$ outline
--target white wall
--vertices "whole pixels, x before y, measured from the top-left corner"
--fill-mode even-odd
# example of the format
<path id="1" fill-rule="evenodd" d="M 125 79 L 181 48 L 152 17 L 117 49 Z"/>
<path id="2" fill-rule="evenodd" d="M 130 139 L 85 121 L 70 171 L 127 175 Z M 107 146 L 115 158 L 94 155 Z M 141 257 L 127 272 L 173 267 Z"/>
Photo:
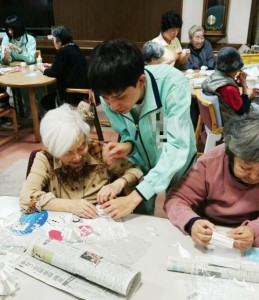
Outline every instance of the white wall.
<path id="1" fill-rule="evenodd" d="M 247 36 L 249 24 L 250 15 L 252 0 L 229 0 L 230 4 L 229 7 L 227 27 L 226 29 L 227 33 L 227 37 L 220 40 L 219 39 L 218 43 L 243 44 L 247 43 Z M 183 0 L 183 12 L 182 16 L 183 20 L 183 25 L 181 33 L 181 42 L 185 43 L 189 43 L 188 32 L 189 28 L 193 25 L 202 25 L 203 0 Z"/>

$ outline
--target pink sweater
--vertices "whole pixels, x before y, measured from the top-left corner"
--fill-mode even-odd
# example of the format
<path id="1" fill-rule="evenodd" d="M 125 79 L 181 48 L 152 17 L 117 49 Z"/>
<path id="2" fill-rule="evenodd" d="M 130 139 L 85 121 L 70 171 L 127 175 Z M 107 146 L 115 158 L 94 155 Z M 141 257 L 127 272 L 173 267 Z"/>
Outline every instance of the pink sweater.
<path id="1" fill-rule="evenodd" d="M 209 220 L 215 224 L 223 224 L 229 226 L 250 225 L 255 231 L 255 237 L 254 246 L 259 246 L 259 184 L 247 187 L 236 180 L 229 172 L 229 161 L 228 157 L 224 152 L 225 144 L 216 147 L 208 153 L 200 157 L 196 163 L 185 177 L 177 188 L 172 188 L 165 202 L 165 210 L 171 222 L 183 231 L 186 224 L 194 217 L 200 216 Z"/>

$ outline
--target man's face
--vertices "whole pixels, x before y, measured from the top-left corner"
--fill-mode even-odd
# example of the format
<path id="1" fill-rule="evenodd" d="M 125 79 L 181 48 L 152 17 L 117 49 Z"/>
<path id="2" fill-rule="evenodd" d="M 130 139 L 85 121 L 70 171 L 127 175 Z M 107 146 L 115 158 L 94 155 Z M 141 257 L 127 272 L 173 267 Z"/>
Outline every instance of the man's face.
<path id="1" fill-rule="evenodd" d="M 116 93 L 109 95 L 102 95 L 103 98 L 105 102 L 112 110 L 121 114 L 125 114 L 129 112 L 138 101 L 144 97 L 145 87 L 145 74 L 141 75 L 135 87 L 131 86 L 125 89 L 124 91 Z"/>
<path id="2" fill-rule="evenodd" d="M 259 162 L 249 162 L 241 159 L 237 157 L 234 157 L 234 172 L 235 176 L 241 180 L 245 183 L 253 185 L 259 183 Z"/>

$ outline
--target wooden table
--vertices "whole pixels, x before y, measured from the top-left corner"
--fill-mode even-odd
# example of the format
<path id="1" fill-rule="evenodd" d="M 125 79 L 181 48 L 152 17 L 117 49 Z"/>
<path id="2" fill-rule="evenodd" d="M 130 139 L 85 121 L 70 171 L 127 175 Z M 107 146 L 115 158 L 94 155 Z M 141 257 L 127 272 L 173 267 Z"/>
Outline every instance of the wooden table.
<path id="1" fill-rule="evenodd" d="M 40 142 L 41 138 L 40 139 L 39 124 L 39 119 L 38 108 L 36 98 L 35 87 L 44 86 L 52 84 L 56 82 L 56 78 L 48 77 L 44 75 L 39 71 L 31 71 L 28 67 L 24 68 L 16 67 L 18 68 L 5 74 L 0 77 L 0 86 L 15 88 L 28 88 L 29 92 L 30 106 L 32 115 L 33 127 L 35 138 L 35 142 Z"/>

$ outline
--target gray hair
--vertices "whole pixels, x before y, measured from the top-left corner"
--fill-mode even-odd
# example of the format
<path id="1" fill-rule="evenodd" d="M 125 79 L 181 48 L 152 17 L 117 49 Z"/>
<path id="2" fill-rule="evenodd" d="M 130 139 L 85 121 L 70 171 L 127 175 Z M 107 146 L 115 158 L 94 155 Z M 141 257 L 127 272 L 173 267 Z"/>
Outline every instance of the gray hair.
<path id="1" fill-rule="evenodd" d="M 248 161 L 255 162 L 259 162 L 259 111 L 254 111 L 247 114 L 242 115 L 244 116 L 236 116 L 231 119 L 224 127 L 224 133 L 226 149 L 226 153 L 231 154 L 238 157 L 243 160 Z"/>
<path id="2" fill-rule="evenodd" d="M 144 44 L 142 51 L 145 63 L 146 62 L 151 62 L 152 60 L 152 58 L 158 59 L 162 57 L 164 54 L 164 48 L 159 44 L 153 41 L 149 41 Z"/>
<path id="3" fill-rule="evenodd" d="M 189 29 L 188 33 L 189 35 L 190 40 L 191 39 L 192 39 L 195 33 L 199 31 L 203 32 L 204 35 L 204 28 L 202 26 L 194 25 Z"/>
<path id="4" fill-rule="evenodd" d="M 90 135 L 90 128 L 88 124 L 84 121 L 83 116 L 79 111 L 68 104 L 63 104 L 63 105 L 55 109 L 48 111 L 45 115 L 41 121 L 40 126 L 40 132 L 43 144 L 52 155 L 56 158 L 60 158 L 71 149 L 72 146 L 76 143 L 79 138 L 80 134 L 84 134 L 87 142 L 88 142 Z"/>
<path id="5" fill-rule="evenodd" d="M 55 37 L 57 42 L 61 42 L 63 46 L 64 45 L 65 45 L 73 42 L 73 38 L 71 30 L 68 27 L 64 26 L 57 26 L 52 29 L 52 36 Z"/>

